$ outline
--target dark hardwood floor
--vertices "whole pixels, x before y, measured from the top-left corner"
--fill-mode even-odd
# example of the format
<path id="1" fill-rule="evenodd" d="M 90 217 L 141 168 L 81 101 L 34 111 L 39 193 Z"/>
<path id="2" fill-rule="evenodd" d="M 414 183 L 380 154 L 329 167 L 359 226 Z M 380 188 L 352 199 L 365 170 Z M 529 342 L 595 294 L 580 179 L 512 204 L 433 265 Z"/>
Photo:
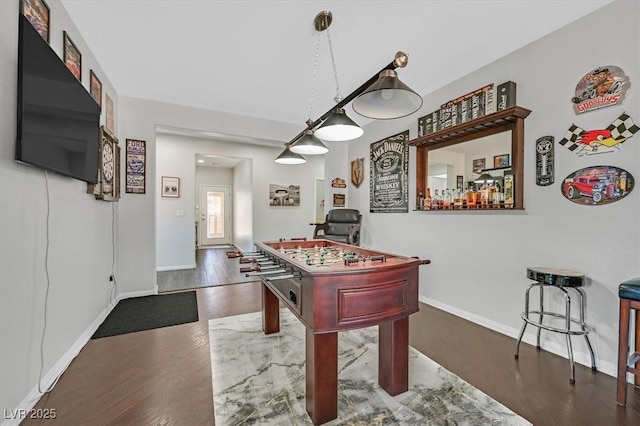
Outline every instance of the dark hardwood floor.
<path id="1" fill-rule="evenodd" d="M 99 339 L 90 340 L 60 379 L 56 387 L 41 398 L 35 408 L 56 408 L 56 420 L 24 420 L 23 425 L 43 424 L 78 425 L 210 425 L 214 424 L 208 331 L 208 319 L 251 312 L 260 310 L 260 282 L 251 282 L 232 285 L 198 288 L 199 322 Z M 410 344 L 437 362 L 536 425 L 640 425 L 640 389 L 629 388 L 627 407 L 618 407 L 615 400 L 616 384 L 614 378 L 580 365 L 576 365 L 576 385 L 569 384 L 568 360 L 525 344 L 521 345 L 520 360 L 514 361 L 515 340 L 432 307 L 421 304 L 419 312 L 410 317 Z M 220 261 L 230 268 L 238 268 L 237 259 L 229 260 L 225 257 Z"/>
<path id="2" fill-rule="evenodd" d="M 226 255 L 227 250 L 228 252 L 236 249 L 228 246 L 221 247 L 204 247 L 196 250 L 196 269 L 191 269 L 164 271 L 157 272 L 158 292 L 169 292 L 179 290 L 208 287 L 213 286 L 233 284 L 253 281 L 254 278 L 246 277 L 245 273 L 240 273 L 237 262 L 229 262 Z"/>

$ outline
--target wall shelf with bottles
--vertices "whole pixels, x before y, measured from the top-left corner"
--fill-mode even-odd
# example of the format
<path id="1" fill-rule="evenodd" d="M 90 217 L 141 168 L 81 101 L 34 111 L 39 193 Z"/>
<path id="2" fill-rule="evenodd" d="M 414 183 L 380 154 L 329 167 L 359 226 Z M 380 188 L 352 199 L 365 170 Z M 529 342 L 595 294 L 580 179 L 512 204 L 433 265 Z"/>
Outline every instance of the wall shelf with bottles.
<path id="1" fill-rule="evenodd" d="M 524 170 L 524 121 L 531 111 L 522 107 L 514 106 L 470 121 L 425 135 L 409 141 L 409 145 L 417 147 L 416 164 L 416 200 L 420 199 L 418 194 L 427 194 L 428 160 L 429 151 L 479 139 L 491 135 L 504 132 L 511 132 L 511 169 L 513 197 L 513 203 L 498 203 L 490 208 L 466 208 L 466 206 L 456 209 L 430 209 L 434 211 L 507 210 L 524 210 L 523 184 Z M 423 210 L 418 204 L 416 210 Z"/>

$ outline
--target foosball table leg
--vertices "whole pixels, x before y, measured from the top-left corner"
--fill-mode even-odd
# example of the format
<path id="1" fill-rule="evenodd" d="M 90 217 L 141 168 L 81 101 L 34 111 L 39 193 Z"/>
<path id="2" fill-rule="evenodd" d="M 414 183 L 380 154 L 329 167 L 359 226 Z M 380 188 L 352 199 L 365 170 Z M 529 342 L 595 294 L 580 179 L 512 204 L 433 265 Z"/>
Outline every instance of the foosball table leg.
<path id="1" fill-rule="evenodd" d="M 279 310 L 279 300 L 263 282 L 262 287 L 262 322 L 263 332 L 266 334 L 276 333 L 280 331 Z"/>

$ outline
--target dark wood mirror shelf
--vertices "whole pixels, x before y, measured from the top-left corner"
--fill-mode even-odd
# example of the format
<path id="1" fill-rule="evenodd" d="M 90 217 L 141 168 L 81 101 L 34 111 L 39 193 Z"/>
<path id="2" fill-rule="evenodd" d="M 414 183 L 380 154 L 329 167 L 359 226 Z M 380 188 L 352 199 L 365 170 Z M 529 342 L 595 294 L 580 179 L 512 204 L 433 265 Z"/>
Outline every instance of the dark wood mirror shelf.
<path id="1" fill-rule="evenodd" d="M 427 194 L 428 164 L 428 152 L 434 150 L 496 134 L 511 131 L 511 163 L 510 167 L 514 176 L 514 200 L 513 209 L 524 209 L 523 185 L 524 167 L 524 121 L 531 111 L 522 107 L 514 106 L 470 121 L 419 137 L 408 142 L 410 146 L 415 146 L 417 150 L 416 161 L 416 194 Z"/>

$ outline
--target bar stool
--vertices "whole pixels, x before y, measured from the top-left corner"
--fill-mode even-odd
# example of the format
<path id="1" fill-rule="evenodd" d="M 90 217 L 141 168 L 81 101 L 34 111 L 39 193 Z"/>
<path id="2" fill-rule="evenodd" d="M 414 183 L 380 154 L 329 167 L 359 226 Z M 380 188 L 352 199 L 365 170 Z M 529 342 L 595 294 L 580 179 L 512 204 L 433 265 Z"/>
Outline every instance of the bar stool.
<path id="1" fill-rule="evenodd" d="M 536 281 L 527 288 L 525 295 L 525 309 L 521 316 L 524 321 L 516 344 L 515 359 L 519 359 L 519 347 L 527 325 L 530 324 L 538 328 L 537 333 L 536 348 L 540 351 L 540 335 L 542 329 L 558 333 L 565 334 L 570 368 L 570 383 L 575 384 L 575 369 L 571 339 L 571 335 L 580 335 L 584 336 L 590 353 L 592 370 L 596 372 L 595 357 L 588 336 L 591 328 L 584 322 L 584 315 L 585 307 L 584 294 L 581 288 L 584 284 L 585 278 L 583 274 L 577 272 L 560 269 L 540 267 L 529 267 L 527 271 L 527 278 Z M 565 298 L 565 310 L 564 314 L 544 310 L 543 296 L 545 288 L 554 288 L 563 293 Z M 579 299 L 579 318 L 574 320 L 571 316 L 571 295 L 568 290 L 575 291 Z M 536 287 L 539 291 L 539 310 L 533 311 L 529 310 L 529 292 Z M 565 320 L 564 328 L 556 327 L 542 323 L 545 315 Z M 538 321 L 531 319 L 529 314 L 538 314 Z M 572 323 L 576 324 L 580 328 L 572 327 Z"/>
<path id="2" fill-rule="evenodd" d="M 620 309 L 619 316 L 619 337 L 618 360 L 617 391 L 617 403 L 622 406 L 626 405 L 627 383 L 626 377 L 628 372 L 634 374 L 634 380 L 635 386 L 640 386 L 640 369 L 638 365 L 640 361 L 640 320 L 639 312 L 640 308 L 640 276 L 623 282 L 619 286 Z M 629 354 L 629 339 L 630 317 L 631 310 L 635 310 L 635 341 L 633 353 Z"/>

